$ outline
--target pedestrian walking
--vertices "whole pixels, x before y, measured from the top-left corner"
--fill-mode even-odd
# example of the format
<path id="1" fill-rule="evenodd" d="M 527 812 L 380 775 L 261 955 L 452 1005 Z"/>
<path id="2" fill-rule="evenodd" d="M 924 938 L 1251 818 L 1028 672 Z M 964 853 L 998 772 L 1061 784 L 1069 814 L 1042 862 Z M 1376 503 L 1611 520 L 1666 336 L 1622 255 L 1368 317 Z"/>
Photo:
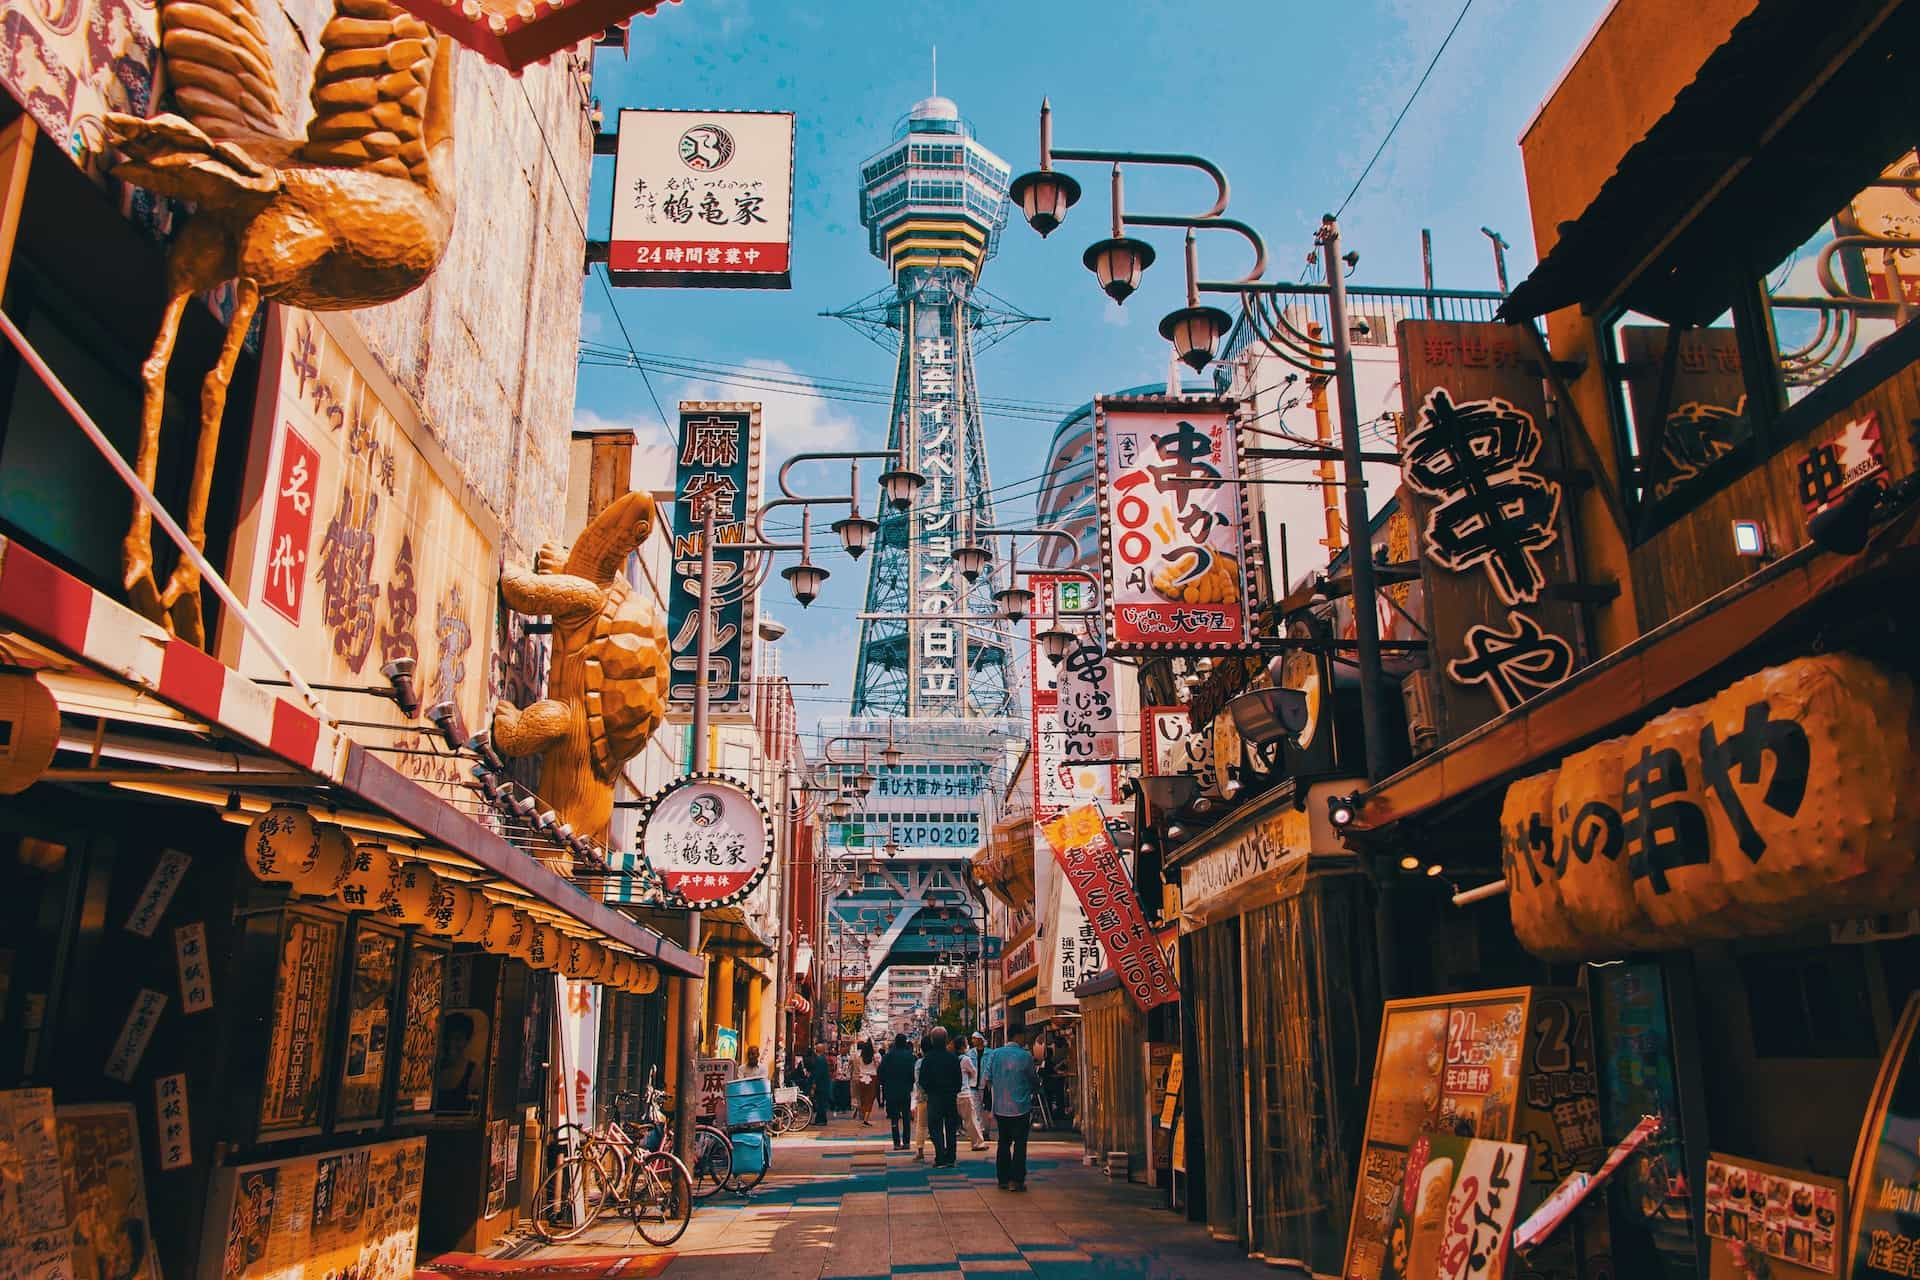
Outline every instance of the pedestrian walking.
<path id="1" fill-rule="evenodd" d="M 958 1056 L 949 1049 L 949 1034 L 945 1027 L 935 1027 L 929 1033 L 928 1048 L 922 1059 L 920 1081 L 926 1100 L 927 1127 L 934 1147 L 933 1168 L 953 1167 L 957 1161 L 956 1145 L 959 1126 L 958 1096 L 964 1084 L 964 1074 Z"/>
<path id="2" fill-rule="evenodd" d="M 915 1152 L 913 1159 L 917 1162 L 924 1161 L 929 1137 L 929 1130 L 925 1092 L 919 1075 L 931 1043 L 931 1031 L 921 1036 L 915 1066 L 913 1101 L 913 1144 Z"/>
<path id="3" fill-rule="evenodd" d="M 816 1043 L 808 1063 L 810 1092 L 817 1123 L 825 1126 L 831 1118 L 832 1066 L 823 1046 Z"/>
<path id="4" fill-rule="evenodd" d="M 871 1115 L 875 1099 L 878 1067 L 878 1058 L 871 1040 L 863 1040 L 859 1043 L 857 1055 L 852 1067 L 854 1104 L 859 1122 L 862 1126 L 872 1127 Z"/>
<path id="5" fill-rule="evenodd" d="M 987 1146 L 981 1120 L 980 1067 L 979 1059 L 984 1038 L 977 1032 L 971 1037 L 971 1042 L 960 1056 L 962 1086 L 958 1099 L 962 1129 L 970 1135 L 970 1150 L 978 1151 Z"/>
<path id="6" fill-rule="evenodd" d="M 893 1150 L 907 1150 L 912 1124 L 911 1104 L 916 1066 L 915 1059 L 904 1032 L 895 1035 L 892 1046 L 881 1060 L 877 1074 L 877 1079 L 890 1123 Z"/>
<path id="7" fill-rule="evenodd" d="M 1031 1034 L 1023 1030 L 1013 1033 L 1006 1044 L 992 1053 L 987 1059 L 986 1084 L 999 1134 L 996 1157 L 997 1178 L 1000 1189 L 1024 1193 L 1027 1171 L 1027 1147 L 1034 1097 L 1040 1083 L 1034 1060 L 1026 1045 Z"/>

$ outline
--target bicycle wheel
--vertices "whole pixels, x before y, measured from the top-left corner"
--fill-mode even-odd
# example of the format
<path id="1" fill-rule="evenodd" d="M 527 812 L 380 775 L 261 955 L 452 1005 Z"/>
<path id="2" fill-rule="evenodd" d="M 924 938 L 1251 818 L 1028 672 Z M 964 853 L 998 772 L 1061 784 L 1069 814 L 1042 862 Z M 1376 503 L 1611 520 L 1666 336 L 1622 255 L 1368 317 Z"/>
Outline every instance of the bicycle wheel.
<path id="1" fill-rule="evenodd" d="M 757 1171 L 741 1172 L 736 1163 L 732 1186 L 743 1195 L 751 1191 L 763 1181 L 770 1169 L 772 1152 L 772 1130 L 770 1125 L 759 1134 L 765 1145 L 760 1157 Z"/>
<path id="2" fill-rule="evenodd" d="M 537 1194 L 533 1208 L 534 1231 L 545 1241 L 556 1243 L 575 1238 L 593 1224 L 607 1198 L 600 1182 L 601 1174 L 595 1163 L 581 1155 L 562 1160 L 551 1170 Z"/>
<path id="3" fill-rule="evenodd" d="M 691 1179 L 686 1166 L 670 1153 L 650 1154 L 640 1162 L 636 1171 L 630 1213 L 636 1229 L 647 1242 L 657 1247 L 665 1247 L 675 1243 L 684 1234 L 691 1217 L 694 1197 Z"/>
<path id="4" fill-rule="evenodd" d="M 691 1154 L 693 1158 L 690 1174 L 695 1198 L 705 1200 L 726 1187 L 732 1178 L 732 1143 L 723 1132 L 712 1126 L 700 1125 L 696 1126 Z"/>
<path id="5" fill-rule="evenodd" d="M 813 1122 L 815 1117 L 813 1106 L 810 1100 L 803 1098 L 791 1106 L 791 1120 L 787 1132 L 800 1132 L 808 1128 Z"/>

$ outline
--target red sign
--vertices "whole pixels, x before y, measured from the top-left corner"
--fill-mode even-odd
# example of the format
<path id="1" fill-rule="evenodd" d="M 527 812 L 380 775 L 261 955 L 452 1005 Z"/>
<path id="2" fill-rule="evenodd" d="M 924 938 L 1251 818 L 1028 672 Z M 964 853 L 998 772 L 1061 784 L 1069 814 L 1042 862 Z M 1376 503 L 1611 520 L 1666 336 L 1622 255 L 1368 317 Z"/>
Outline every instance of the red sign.
<path id="1" fill-rule="evenodd" d="M 790 247 L 784 243 L 714 243 L 694 241 L 663 241 L 651 243 L 625 242 L 610 246 L 609 267 L 616 271 L 660 269 L 697 269 L 703 272 L 784 273 L 789 269 Z"/>
<path id="2" fill-rule="evenodd" d="M 756 887 L 769 868 L 773 832 L 771 819 L 756 794 L 725 777 L 693 773 L 673 782 L 652 798 L 641 823 L 640 842 L 643 856 L 671 893 L 693 909 L 727 905 L 741 900 Z"/>
<path id="3" fill-rule="evenodd" d="M 1045 825 L 1044 835 L 1073 889 L 1111 967 L 1142 1011 L 1180 1000 L 1179 991 L 1155 937 L 1138 904 L 1133 884 L 1096 806 L 1083 803 Z"/>
<path id="4" fill-rule="evenodd" d="M 274 483 L 274 512 L 269 541 L 264 602 L 297 627 L 307 578 L 307 561 L 314 516 L 314 496 L 319 470 L 319 452 L 288 424 L 284 429 L 279 471 Z"/>
<path id="5" fill-rule="evenodd" d="M 1201 651 L 1244 648 L 1249 642 L 1252 609 L 1246 560 L 1246 506 L 1239 478 L 1243 462 L 1235 401 L 1200 397 L 1112 397 L 1096 400 L 1097 477 L 1109 648 L 1120 653 Z"/>
<path id="6" fill-rule="evenodd" d="M 1797 466 L 1797 480 L 1804 512 L 1809 520 L 1838 504 L 1844 496 L 1863 483 L 1883 484 L 1886 473 L 1885 448 L 1877 413 L 1870 410 L 1862 417 L 1849 421 L 1831 441 L 1811 447 Z"/>

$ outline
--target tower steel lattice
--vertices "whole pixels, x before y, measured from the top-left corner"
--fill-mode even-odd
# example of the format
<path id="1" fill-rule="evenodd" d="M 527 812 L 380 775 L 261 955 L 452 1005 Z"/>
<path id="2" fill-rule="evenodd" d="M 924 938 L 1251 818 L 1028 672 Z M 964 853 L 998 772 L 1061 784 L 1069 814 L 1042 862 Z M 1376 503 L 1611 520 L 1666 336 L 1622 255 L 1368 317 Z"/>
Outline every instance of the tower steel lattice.
<path id="1" fill-rule="evenodd" d="M 890 267 L 893 289 L 832 314 L 898 351 L 888 447 L 903 448 L 907 466 L 928 479 L 910 511 L 883 515 L 870 562 L 866 612 L 861 628 L 850 711 L 853 716 L 951 717 L 1004 716 L 1014 712 L 1013 662 L 1007 628 L 994 620 L 991 579 L 968 584 L 954 569 L 950 552 L 994 521 L 991 488 L 974 363 L 982 334 L 989 344 L 1034 318 L 998 304 L 977 282 L 1006 222 L 1009 166 L 975 140 L 953 101 L 935 95 L 918 103 L 896 128 L 893 141 L 862 166 L 861 223 L 868 229 L 871 252 Z"/>

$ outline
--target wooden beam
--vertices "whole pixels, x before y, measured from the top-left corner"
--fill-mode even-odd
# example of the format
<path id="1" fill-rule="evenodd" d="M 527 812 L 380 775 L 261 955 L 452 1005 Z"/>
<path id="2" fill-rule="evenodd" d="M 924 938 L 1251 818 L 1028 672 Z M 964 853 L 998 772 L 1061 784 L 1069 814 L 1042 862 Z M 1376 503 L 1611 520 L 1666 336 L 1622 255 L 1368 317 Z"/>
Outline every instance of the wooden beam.
<path id="1" fill-rule="evenodd" d="M 4 295 L 32 158 L 39 131 L 31 116 L 23 114 L 0 132 L 0 299 Z"/>

